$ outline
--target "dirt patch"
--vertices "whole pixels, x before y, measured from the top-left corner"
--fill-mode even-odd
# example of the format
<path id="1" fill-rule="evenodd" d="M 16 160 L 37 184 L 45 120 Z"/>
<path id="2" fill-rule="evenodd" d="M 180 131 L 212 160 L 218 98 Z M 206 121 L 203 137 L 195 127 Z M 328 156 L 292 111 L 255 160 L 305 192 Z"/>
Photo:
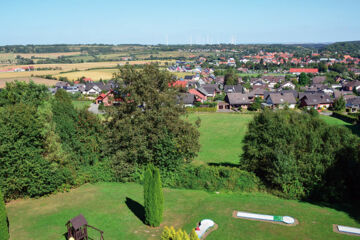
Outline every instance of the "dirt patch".
<path id="1" fill-rule="evenodd" d="M 347 235 L 354 236 L 356 236 L 360 237 L 360 235 L 358 234 L 349 233 L 341 232 L 338 230 L 338 225 L 337 224 L 333 224 L 333 231 L 336 233 Z"/>
<path id="2" fill-rule="evenodd" d="M 254 221 L 268 222 L 269 223 L 277 224 L 285 226 L 289 226 L 289 227 L 298 225 L 299 223 L 300 222 L 296 219 L 293 219 L 296 221 L 292 224 L 287 224 L 282 222 L 272 221 L 263 220 L 253 219 L 251 218 L 239 217 L 236 215 L 237 211 L 233 211 L 232 217 L 237 218 L 249 220 Z"/>

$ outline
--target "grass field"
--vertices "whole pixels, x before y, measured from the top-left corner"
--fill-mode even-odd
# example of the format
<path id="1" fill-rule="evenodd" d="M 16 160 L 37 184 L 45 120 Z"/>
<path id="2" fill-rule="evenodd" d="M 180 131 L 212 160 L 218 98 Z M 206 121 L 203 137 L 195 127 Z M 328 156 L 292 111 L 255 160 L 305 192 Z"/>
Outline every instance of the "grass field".
<path id="1" fill-rule="evenodd" d="M 73 100 L 72 103 L 76 109 L 89 108 L 91 103 L 93 102 L 91 101 L 81 101 Z"/>
<path id="2" fill-rule="evenodd" d="M 242 154 L 242 141 L 246 133 L 248 124 L 253 119 L 253 114 L 240 114 L 218 113 L 197 113 L 189 115 L 189 120 L 193 122 L 199 117 L 201 119 L 200 134 L 200 140 L 201 148 L 197 158 L 195 159 L 194 164 L 213 163 L 226 163 L 237 164 L 239 161 L 239 155 Z"/>
<path id="3" fill-rule="evenodd" d="M 219 228 L 208 236 L 206 240 L 277 239 L 355 239 L 357 238 L 332 232 L 332 224 L 342 224 L 360 228 L 360 224 L 350 217 L 347 213 L 298 201 L 285 200 L 263 193 L 225 193 L 215 194 L 202 191 L 186 190 L 164 189 L 165 206 L 163 222 L 159 228 L 150 228 L 144 225 L 142 221 L 144 212 L 142 205 L 143 203 L 142 186 L 131 183 L 124 184 L 118 183 L 101 183 L 93 185 L 86 185 L 66 193 L 62 193 L 38 199 L 17 200 L 8 204 L 7 209 L 10 225 L 11 240 L 27 240 L 31 239 L 44 240 L 65 240 L 63 235 L 66 231 L 65 224 L 71 218 L 81 213 L 85 216 L 90 224 L 104 231 L 104 238 L 108 240 L 116 240 L 123 239 L 140 240 L 145 239 L 158 240 L 162 230 L 165 225 L 184 228 L 188 233 L 201 219 L 210 218 L 218 224 Z M 232 213 L 235 210 L 245 211 L 276 215 L 288 215 L 294 217 L 301 223 L 297 226 L 291 227 L 263 222 L 232 218 Z M 90 232 L 94 238 L 94 232 Z"/>
<path id="4" fill-rule="evenodd" d="M 239 161 L 239 157 L 242 153 L 242 142 L 247 130 L 248 124 L 253 118 L 254 114 L 240 114 L 218 113 L 195 113 L 189 115 L 188 119 L 193 123 L 198 117 L 201 119 L 200 134 L 200 140 L 201 148 L 197 158 L 192 163 L 196 165 L 207 163 L 224 163 L 237 164 Z M 339 119 L 328 116 L 320 115 L 320 118 L 330 125 L 339 125 L 348 127 L 352 130 L 353 126 Z"/>

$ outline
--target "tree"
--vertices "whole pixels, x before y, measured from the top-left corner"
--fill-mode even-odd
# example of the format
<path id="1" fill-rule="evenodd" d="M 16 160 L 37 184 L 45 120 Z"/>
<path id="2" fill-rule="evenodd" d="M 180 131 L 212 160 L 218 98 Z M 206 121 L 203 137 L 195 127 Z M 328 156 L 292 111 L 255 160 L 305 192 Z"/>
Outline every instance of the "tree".
<path id="1" fill-rule="evenodd" d="M 238 76 L 236 72 L 236 69 L 234 68 L 229 68 L 226 72 L 224 78 L 224 85 L 237 85 L 238 83 Z"/>
<path id="2" fill-rule="evenodd" d="M 4 199 L 2 193 L 0 189 L 0 240 L 8 240 L 9 238 L 8 222 L 5 205 Z"/>
<path id="3" fill-rule="evenodd" d="M 357 188 L 354 180 L 345 182 L 341 178 L 339 173 L 333 176 L 340 176 L 336 179 L 331 179 L 329 172 L 334 168 L 335 164 L 339 165 L 344 164 L 344 175 L 347 170 L 354 173 L 348 179 L 355 179 L 357 175 L 356 171 L 360 170 L 357 149 L 360 140 L 347 129 L 342 127 L 336 127 L 328 125 L 318 117 L 314 117 L 309 114 L 304 114 L 291 111 L 265 111 L 254 117 L 256 118 L 249 124 L 248 132 L 244 139 L 243 154 L 240 163 L 241 169 L 253 172 L 270 188 L 278 190 L 286 197 L 298 199 L 316 196 L 320 198 L 329 198 L 333 201 L 341 199 L 346 195 L 356 195 L 347 189 Z M 355 152 L 347 159 L 353 163 L 344 162 L 342 154 L 347 152 Z M 354 166 L 349 168 L 358 169 L 350 171 L 347 166 Z M 337 181 L 342 182 L 342 186 L 336 183 Z M 326 184 L 329 182 L 334 183 L 333 185 Z"/>
<path id="4" fill-rule="evenodd" d="M 310 79 L 307 74 L 302 72 L 299 77 L 299 83 L 301 86 L 305 86 L 309 84 L 310 83 Z"/>
<path id="5" fill-rule="evenodd" d="M 340 96 L 337 100 L 336 98 L 333 104 L 333 110 L 338 111 L 343 111 L 345 109 L 346 105 L 345 98 L 344 100 L 343 96 Z"/>
<path id="6" fill-rule="evenodd" d="M 261 109 L 261 107 L 262 99 L 258 97 L 257 96 L 254 100 L 254 102 L 250 105 L 249 110 L 252 111 L 256 111 L 260 109 Z"/>
<path id="7" fill-rule="evenodd" d="M 162 190 L 160 174 L 159 169 L 153 166 L 154 165 L 149 165 L 146 170 L 144 178 L 144 197 L 145 219 L 145 223 L 150 226 L 154 227 L 159 226 L 162 220 L 163 210 L 163 194 Z"/>
<path id="8" fill-rule="evenodd" d="M 131 65 L 122 67 L 116 77 L 118 87 L 114 90 L 116 99 L 122 99 L 120 105 L 105 109 L 111 118 L 107 123 L 109 131 L 107 139 L 107 151 L 111 158 L 114 172 L 119 179 L 131 176 L 124 171 L 124 166 L 129 172 L 133 171 L 134 166 L 145 165 L 152 163 L 162 169 L 176 169 L 179 165 L 190 162 L 196 155 L 199 149 L 199 133 L 196 127 L 181 117 L 186 113 L 185 108 L 177 103 L 179 89 L 169 86 L 173 79 L 169 72 L 161 71 L 154 65 L 145 66 L 143 70 L 137 70 Z"/>

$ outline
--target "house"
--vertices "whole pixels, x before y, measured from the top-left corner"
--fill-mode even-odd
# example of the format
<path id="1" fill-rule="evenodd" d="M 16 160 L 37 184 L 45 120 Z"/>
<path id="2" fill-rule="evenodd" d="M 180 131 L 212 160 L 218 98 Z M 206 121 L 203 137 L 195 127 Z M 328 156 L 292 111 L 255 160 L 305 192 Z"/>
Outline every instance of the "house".
<path id="1" fill-rule="evenodd" d="M 71 94 L 79 93 L 80 92 L 78 88 L 79 87 L 73 86 L 69 86 L 65 88 L 66 92 L 73 93 Z"/>
<path id="2" fill-rule="evenodd" d="M 207 100 L 207 96 L 198 91 L 199 90 L 193 89 L 189 89 L 188 92 L 194 95 L 195 95 L 196 101 L 201 102 L 203 102 Z"/>
<path id="3" fill-rule="evenodd" d="M 184 93 L 179 96 L 178 103 L 182 103 L 184 106 L 185 107 L 192 107 L 194 106 L 194 102 L 196 101 L 195 95 L 190 93 Z"/>
<path id="4" fill-rule="evenodd" d="M 293 94 L 291 93 L 271 93 L 267 96 L 266 100 L 266 104 L 267 104 L 273 108 L 284 108 L 287 104 L 288 106 L 288 107 L 292 109 L 295 108 L 296 102 L 296 100 Z"/>
<path id="5" fill-rule="evenodd" d="M 346 108 L 348 112 L 358 112 L 360 108 L 360 97 L 353 97 L 355 98 L 348 99 L 346 102 Z"/>
<path id="6" fill-rule="evenodd" d="M 96 104 L 100 104 L 103 103 L 105 107 L 106 106 L 112 106 L 114 103 L 114 96 L 112 92 L 113 91 L 110 91 L 106 93 L 102 93 L 96 98 L 95 102 Z"/>
<path id="7" fill-rule="evenodd" d="M 187 84 L 187 81 L 183 81 L 177 80 L 177 81 L 170 83 L 169 82 L 169 87 L 173 87 L 186 88 Z"/>
<path id="8" fill-rule="evenodd" d="M 360 81 L 355 80 L 357 81 L 352 81 L 348 82 L 343 85 L 343 89 L 346 91 L 353 91 L 355 89 L 357 91 L 359 91 L 360 85 Z"/>
<path id="9" fill-rule="evenodd" d="M 312 79 L 312 83 L 315 84 L 323 84 L 326 80 L 326 76 L 316 76 Z"/>
<path id="10" fill-rule="evenodd" d="M 282 89 L 290 89 L 294 90 L 296 86 L 291 82 L 287 82 L 283 84 L 279 87 Z"/>
<path id="11" fill-rule="evenodd" d="M 59 81 L 55 84 L 55 88 L 65 88 L 71 85 L 67 82 Z"/>
<path id="12" fill-rule="evenodd" d="M 217 84 L 205 84 L 203 85 L 199 88 L 196 90 L 200 91 L 200 92 L 208 97 L 215 97 L 217 93 L 220 93 L 220 89 L 219 89 Z"/>
<path id="13" fill-rule="evenodd" d="M 333 102 L 331 98 L 327 95 L 323 93 L 320 93 L 316 94 L 307 94 L 300 99 L 300 106 L 303 107 L 318 109 L 327 109 L 331 106 Z"/>
<path id="14" fill-rule="evenodd" d="M 104 84 L 101 82 L 97 82 L 99 83 L 88 83 L 85 85 L 85 89 L 83 93 L 83 94 L 90 95 L 97 95 L 101 93 L 104 87 Z"/>
<path id="15" fill-rule="evenodd" d="M 252 99 L 258 97 L 262 99 L 264 99 L 264 95 L 266 91 L 265 88 L 255 88 L 257 89 L 253 89 L 250 93 L 249 91 L 249 98 Z"/>
<path id="16" fill-rule="evenodd" d="M 233 108 L 238 108 L 247 109 L 251 104 L 251 102 L 248 94 L 238 93 L 228 93 L 225 98 L 225 101 Z"/>
<path id="17" fill-rule="evenodd" d="M 318 69 L 314 68 L 290 68 L 290 71 L 288 72 L 297 74 L 304 73 L 314 73 L 312 74 L 318 73 Z"/>
<path id="18" fill-rule="evenodd" d="M 225 85 L 223 91 L 226 93 L 244 93 L 244 88 L 240 85 Z"/>

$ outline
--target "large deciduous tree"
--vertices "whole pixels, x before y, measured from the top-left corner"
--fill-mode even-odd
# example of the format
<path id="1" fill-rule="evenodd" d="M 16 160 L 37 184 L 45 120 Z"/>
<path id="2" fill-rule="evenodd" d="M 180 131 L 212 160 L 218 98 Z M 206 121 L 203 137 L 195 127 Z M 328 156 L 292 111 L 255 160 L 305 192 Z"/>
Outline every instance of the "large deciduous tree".
<path id="1" fill-rule="evenodd" d="M 135 166 L 151 163 L 163 169 L 173 170 L 183 163 L 191 162 L 199 149 L 199 133 L 196 127 L 188 122 L 182 117 L 185 113 L 184 107 L 178 104 L 178 99 L 179 89 L 170 86 L 173 79 L 169 72 L 161 71 L 154 65 L 149 65 L 140 70 L 136 69 L 131 66 L 127 66 L 120 68 L 120 72 L 116 75 L 117 83 L 114 92 L 115 98 L 122 103 L 109 109 L 109 118 L 108 125 L 109 133 L 107 146 L 110 155 L 112 155 L 113 168 L 119 179 L 126 177 L 126 172 L 129 172 Z"/>

